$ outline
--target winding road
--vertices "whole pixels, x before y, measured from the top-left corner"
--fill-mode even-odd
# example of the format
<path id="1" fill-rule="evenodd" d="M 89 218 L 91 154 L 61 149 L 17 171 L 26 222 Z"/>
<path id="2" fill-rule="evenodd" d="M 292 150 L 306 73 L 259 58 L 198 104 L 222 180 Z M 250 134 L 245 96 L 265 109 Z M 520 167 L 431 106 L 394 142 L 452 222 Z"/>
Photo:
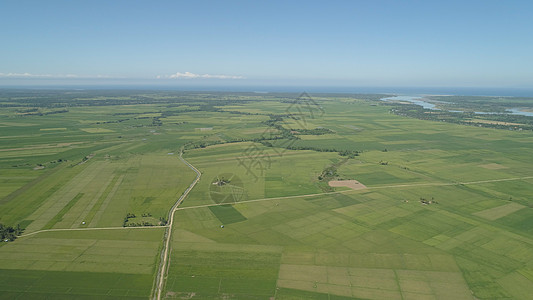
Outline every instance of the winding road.
<path id="1" fill-rule="evenodd" d="M 202 173 L 182 157 L 183 152 L 181 150 L 179 157 L 179 159 L 196 173 L 196 177 L 195 179 L 184 192 L 174 205 L 172 207 L 169 213 L 167 228 L 164 237 L 164 245 L 161 252 L 161 260 L 157 274 L 156 279 L 156 285 L 151 298 L 157 300 L 161 299 L 161 295 L 164 288 L 165 279 L 168 271 L 170 249 L 170 245 L 172 233 L 172 228 L 174 219 L 174 215 L 178 207 L 183 201 L 187 196 L 188 194 L 200 179 Z"/>

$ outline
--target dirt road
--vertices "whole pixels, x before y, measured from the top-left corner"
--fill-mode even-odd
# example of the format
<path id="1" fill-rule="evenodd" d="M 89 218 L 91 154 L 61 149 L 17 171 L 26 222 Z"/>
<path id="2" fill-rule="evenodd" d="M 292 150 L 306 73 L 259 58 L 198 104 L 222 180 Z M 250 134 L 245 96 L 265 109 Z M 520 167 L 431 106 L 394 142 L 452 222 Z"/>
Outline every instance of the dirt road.
<path id="1" fill-rule="evenodd" d="M 155 288 L 152 294 L 152 299 L 161 299 L 161 295 L 163 290 L 166 277 L 168 270 L 170 250 L 170 245 L 172 233 L 172 228 L 174 219 L 174 215 L 178 207 L 183 201 L 187 196 L 188 194 L 200 179 L 201 175 L 200 171 L 184 159 L 183 160 L 182 151 L 179 156 L 179 159 L 195 172 L 197 175 L 195 179 L 185 191 L 173 206 L 170 210 L 168 220 L 169 220 L 167 229 L 164 236 L 164 245 L 161 252 L 161 260 L 158 272 L 156 276 L 156 283 Z"/>

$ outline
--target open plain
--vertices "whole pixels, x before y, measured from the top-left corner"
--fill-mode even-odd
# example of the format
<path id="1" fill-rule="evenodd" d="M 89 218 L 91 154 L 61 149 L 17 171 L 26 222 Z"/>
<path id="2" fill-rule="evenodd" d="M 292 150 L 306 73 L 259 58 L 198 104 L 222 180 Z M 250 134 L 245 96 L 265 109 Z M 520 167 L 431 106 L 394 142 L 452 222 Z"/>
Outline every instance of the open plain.
<path id="1" fill-rule="evenodd" d="M 396 114 L 389 104 L 380 103 L 380 95 L 346 95 L 322 94 L 299 98 L 298 94 L 213 93 L 132 91 L 0 91 L 0 223 L 24 230 L 15 241 L 0 243 L 0 298 L 35 299 L 134 299 L 159 298 L 198 299 L 525 299 L 533 295 L 533 163 L 531 159 L 533 133 L 529 130 L 507 130 L 419 119 Z M 169 231 L 170 211 L 198 175 L 180 159 L 180 155 L 202 175 L 177 208 Z"/>

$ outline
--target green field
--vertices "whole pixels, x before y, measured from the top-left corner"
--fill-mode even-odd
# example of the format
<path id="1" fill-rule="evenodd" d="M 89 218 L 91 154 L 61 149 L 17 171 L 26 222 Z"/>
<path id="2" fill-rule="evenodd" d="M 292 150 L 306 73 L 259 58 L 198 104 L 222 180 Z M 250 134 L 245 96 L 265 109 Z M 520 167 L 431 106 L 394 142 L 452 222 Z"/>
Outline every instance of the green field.
<path id="1" fill-rule="evenodd" d="M 14 242 L 0 242 L 0 299 L 149 298 L 153 293 L 164 240 L 165 225 L 172 206 L 197 175 L 178 158 L 183 148 L 183 157 L 201 172 L 201 178 L 175 212 L 171 238 L 170 262 L 162 296 L 168 299 L 528 299 L 533 292 L 533 163 L 531 159 L 533 132 L 526 130 L 514 131 L 416 119 L 390 113 L 391 107 L 378 101 L 379 95 L 313 95 L 313 102 L 293 102 L 298 95 L 284 94 L 158 92 L 139 91 L 27 91 L 3 90 L 0 94 L 0 223 L 25 229 Z M 367 188 L 355 190 L 329 187 L 328 180 L 358 180 Z"/>

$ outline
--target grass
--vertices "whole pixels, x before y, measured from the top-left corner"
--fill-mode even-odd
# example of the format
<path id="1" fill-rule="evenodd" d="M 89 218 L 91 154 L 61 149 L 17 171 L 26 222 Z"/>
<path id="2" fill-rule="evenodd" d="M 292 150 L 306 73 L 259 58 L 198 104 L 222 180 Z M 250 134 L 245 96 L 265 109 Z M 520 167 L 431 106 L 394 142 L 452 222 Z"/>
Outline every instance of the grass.
<path id="1" fill-rule="evenodd" d="M 64 206 L 58 214 L 43 227 L 43 229 L 48 229 L 52 228 L 55 224 L 63 220 L 63 216 L 75 205 L 78 200 L 84 196 L 84 194 L 82 193 L 78 193 L 77 195 Z"/>
<path id="2" fill-rule="evenodd" d="M 245 221 L 246 219 L 238 210 L 234 209 L 234 207 L 230 205 L 222 205 L 220 206 L 213 206 L 209 207 L 209 210 L 219 219 L 222 224 L 230 224 Z"/>
<path id="3" fill-rule="evenodd" d="M 268 247 L 225 247 L 220 244 L 216 251 L 202 250 L 197 247 L 190 249 L 186 245 L 176 247 L 171 259 L 179 262 L 177 268 L 169 272 L 167 285 L 168 289 L 166 296 L 181 296 L 194 293 L 200 297 L 210 298 L 222 294 L 227 294 L 233 297 L 252 298 L 260 297 L 267 298 L 273 296 L 276 285 L 276 278 L 278 273 L 280 253 Z"/>
<path id="4" fill-rule="evenodd" d="M 62 270 L 69 271 L 104 272 L 111 272 L 137 274 L 150 274 L 153 270 L 159 242 L 139 239 L 125 240 L 83 238 L 83 232 L 78 234 L 79 238 L 65 238 L 60 234 L 55 237 L 43 237 L 43 234 L 22 238 L 18 241 L 1 248 L 1 264 L 3 269 L 45 270 L 58 271 Z M 101 237 L 107 234 L 115 235 L 116 233 L 109 233 L 104 230 L 100 234 Z M 160 236 L 163 230 L 159 229 L 153 232 Z M 125 230 L 122 235 L 128 235 Z"/>
<path id="5" fill-rule="evenodd" d="M 145 298 L 149 296 L 161 237 L 163 233 L 162 229 L 153 230 L 148 229 L 142 230 L 125 229 L 127 230 L 107 230 L 87 232 L 54 232 L 44 233 L 18 239 L 15 243 L 11 243 L 0 248 L 0 290 L 3 296 L 29 298 L 51 297 L 60 299 L 77 298 Z"/>
<path id="6" fill-rule="evenodd" d="M 481 211 L 475 213 L 475 215 L 485 218 L 489 220 L 495 220 L 506 216 L 520 210 L 520 209 L 525 208 L 523 205 L 515 203 L 511 203 L 507 204 Z"/>
<path id="7" fill-rule="evenodd" d="M 126 274 L 87 272 L 56 271 L 16 270 L 8 270 L 2 269 L 0 272 L 0 290 L 3 298 L 23 298 L 42 299 L 46 298 L 63 299 L 93 299 L 96 297 L 100 299 L 146 299 L 150 293 L 151 275 L 146 275 Z"/>
<path id="8" fill-rule="evenodd" d="M 88 205 L 91 206 L 92 205 L 91 209 L 82 216 L 83 221 L 88 225 L 94 225 L 93 219 L 97 213 L 102 211 L 101 209 L 103 202 L 107 199 L 109 195 L 116 185 L 120 175 L 114 175 L 107 185 L 104 184 L 100 190 L 99 195 L 95 196 L 92 203 Z"/>

